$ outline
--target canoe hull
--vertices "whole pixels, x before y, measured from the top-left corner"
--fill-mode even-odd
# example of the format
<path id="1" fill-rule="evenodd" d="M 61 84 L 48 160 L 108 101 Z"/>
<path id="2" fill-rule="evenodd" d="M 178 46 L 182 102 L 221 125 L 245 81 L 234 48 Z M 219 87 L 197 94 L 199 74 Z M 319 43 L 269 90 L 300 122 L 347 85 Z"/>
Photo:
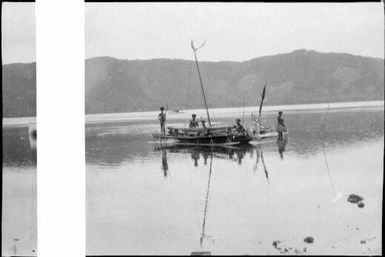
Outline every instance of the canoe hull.
<path id="1" fill-rule="evenodd" d="M 203 146 L 222 145 L 232 145 L 245 144 L 249 143 L 252 139 L 252 137 L 245 135 L 218 135 L 196 136 L 174 136 L 170 135 L 152 134 L 157 143 L 169 143 L 166 141 L 172 141 L 173 144 L 178 145 L 199 145 Z"/>
<path id="2" fill-rule="evenodd" d="M 274 131 L 270 132 L 269 132 L 261 134 L 256 134 L 252 136 L 253 139 L 251 140 L 257 140 L 261 139 L 268 138 L 278 137 L 278 132 Z M 287 131 L 282 133 L 283 135 L 287 135 L 289 133 L 288 129 Z"/>

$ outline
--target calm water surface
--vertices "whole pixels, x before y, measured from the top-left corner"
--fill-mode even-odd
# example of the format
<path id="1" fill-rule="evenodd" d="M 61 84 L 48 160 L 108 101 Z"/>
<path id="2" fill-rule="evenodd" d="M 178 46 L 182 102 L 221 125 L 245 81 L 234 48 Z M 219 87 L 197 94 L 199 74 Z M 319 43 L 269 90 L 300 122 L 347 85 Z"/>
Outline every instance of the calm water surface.
<path id="1" fill-rule="evenodd" d="M 154 121 L 116 122 L 86 125 L 87 255 L 117 254 L 188 254 L 199 251 L 209 251 L 213 254 L 278 254 L 282 253 L 301 254 L 381 254 L 381 238 L 384 120 L 383 106 L 377 107 L 284 112 L 284 119 L 291 133 L 282 141 L 271 139 L 254 146 L 227 148 L 176 148 L 158 149 L 152 142 L 151 133 L 159 131 L 159 125 Z M 349 194 L 357 194 L 363 197 L 365 206 L 361 208 L 347 201 Z M 183 119 L 170 119 L 169 125 L 182 124 L 189 118 L 187 114 Z M 276 114 L 268 114 L 265 118 L 268 123 L 276 125 Z M 218 123 L 233 123 L 234 118 L 222 117 L 214 121 Z M 306 243 L 303 239 L 310 236 L 314 239 L 313 243 Z M 249 116 L 245 116 L 245 124 L 249 125 Z"/>
<path id="2" fill-rule="evenodd" d="M 3 161 L 2 178 L 3 178 L 2 189 L 2 256 L 35 256 L 37 244 L 37 230 L 36 185 L 37 181 L 36 172 L 36 148 L 32 147 L 36 141 L 28 137 L 28 127 L 13 127 L 3 128 Z"/>

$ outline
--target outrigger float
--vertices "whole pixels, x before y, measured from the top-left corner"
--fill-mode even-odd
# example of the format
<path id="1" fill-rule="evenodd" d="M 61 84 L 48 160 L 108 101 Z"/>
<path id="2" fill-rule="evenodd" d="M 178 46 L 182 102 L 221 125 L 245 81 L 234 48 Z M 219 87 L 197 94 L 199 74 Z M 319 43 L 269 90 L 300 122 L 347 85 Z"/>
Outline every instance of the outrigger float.
<path id="1" fill-rule="evenodd" d="M 267 125 L 263 123 L 261 117 L 263 103 L 265 96 L 267 81 L 266 81 L 262 92 L 261 103 L 260 103 L 258 119 L 252 112 L 251 117 L 251 118 L 254 124 L 254 127 L 249 128 L 249 134 L 252 138 L 253 141 L 259 141 L 266 138 L 278 137 L 278 133 L 276 128 Z M 283 135 L 286 135 L 290 132 L 286 129 L 287 130 L 283 132 Z"/>
<path id="2" fill-rule="evenodd" d="M 187 128 L 167 127 L 168 131 L 167 134 L 163 134 L 159 133 L 153 134 L 154 140 L 155 138 L 155 143 L 163 145 L 171 144 L 176 145 L 189 145 L 212 146 L 227 146 L 232 145 L 245 144 L 249 143 L 253 138 L 247 134 L 239 133 L 235 132 L 233 126 L 212 126 L 211 122 L 208 108 L 204 89 L 199 67 L 196 53 L 198 49 L 204 46 L 205 42 L 198 47 L 194 47 L 193 41 L 191 41 L 191 47 L 194 53 L 195 60 L 203 97 L 205 105 L 207 116 L 209 126 L 205 129 L 201 128 Z"/>

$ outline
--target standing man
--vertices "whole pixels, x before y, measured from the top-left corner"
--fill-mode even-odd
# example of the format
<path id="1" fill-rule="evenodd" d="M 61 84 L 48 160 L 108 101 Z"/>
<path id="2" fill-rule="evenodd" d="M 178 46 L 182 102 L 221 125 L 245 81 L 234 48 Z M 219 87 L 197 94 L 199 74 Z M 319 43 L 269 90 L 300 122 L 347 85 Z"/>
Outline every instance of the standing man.
<path id="1" fill-rule="evenodd" d="M 160 107 L 160 111 L 161 111 L 158 116 L 158 120 L 160 121 L 161 133 L 163 135 L 165 135 L 165 127 L 166 117 L 166 113 L 164 111 L 164 107 Z"/>
<path id="2" fill-rule="evenodd" d="M 282 117 L 282 113 L 283 115 L 282 111 L 279 111 L 277 120 L 278 122 L 277 129 L 278 135 L 278 139 L 281 140 L 283 139 L 283 132 L 286 132 L 286 129 L 284 123 L 284 119 Z"/>
<path id="3" fill-rule="evenodd" d="M 199 126 L 198 121 L 196 121 L 196 114 L 192 114 L 192 120 L 190 120 L 189 124 L 189 128 L 198 128 Z"/>

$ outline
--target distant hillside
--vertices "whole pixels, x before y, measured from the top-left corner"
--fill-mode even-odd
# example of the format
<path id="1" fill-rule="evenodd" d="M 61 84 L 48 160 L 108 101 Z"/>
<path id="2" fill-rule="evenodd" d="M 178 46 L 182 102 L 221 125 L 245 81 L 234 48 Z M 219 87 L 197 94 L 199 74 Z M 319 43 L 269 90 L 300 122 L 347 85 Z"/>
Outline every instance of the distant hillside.
<path id="1" fill-rule="evenodd" d="M 36 63 L 31 63 L 27 64 L 21 63 L 16 63 L 14 64 L 8 64 L 2 66 L 2 97 L 3 117 L 25 117 L 36 116 Z"/>
<path id="2" fill-rule="evenodd" d="M 347 54 L 319 53 L 314 51 L 298 50 L 291 53 L 258 58 L 243 62 L 199 62 L 209 107 L 232 107 L 243 106 L 244 102 L 246 106 L 259 104 L 262 89 L 266 79 L 268 83 L 265 101 L 267 105 L 349 101 L 378 100 L 384 99 L 384 59 L 379 59 L 355 56 Z M 86 113 L 99 113 L 122 112 L 145 110 L 157 110 L 162 105 L 168 105 L 170 109 L 200 108 L 204 107 L 195 62 L 183 60 L 156 59 L 152 60 L 123 60 L 107 57 L 98 57 L 86 61 Z"/>
<path id="3" fill-rule="evenodd" d="M 297 50 L 291 53 L 262 57 L 242 62 L 199 62 L 209 107 L 232 107 L 247 106 L 259 104 L 262 89 L 266 79 L 268 84 L 265 101 L 265 105 L 349 101 L 384 100 L 384 59 L 355 56 L 348 54 L 326 53 L 320 53 L 313 51 Z M 85 75 L 86 113 L 100 113 L 123 112 L 146 110 L 157 110 L 162 105 L 168 105 L 169 109 L 203 108 L 202 96 L 195 64 L 191 61 L 171 59 L 133 60 L 122 60 L 109 57 L 98 57 L 86 60 L 85 65 Z M 3 116 L 8 117 L 35 115 L 35 64 L 12 64 L 3 66 Z"/>

